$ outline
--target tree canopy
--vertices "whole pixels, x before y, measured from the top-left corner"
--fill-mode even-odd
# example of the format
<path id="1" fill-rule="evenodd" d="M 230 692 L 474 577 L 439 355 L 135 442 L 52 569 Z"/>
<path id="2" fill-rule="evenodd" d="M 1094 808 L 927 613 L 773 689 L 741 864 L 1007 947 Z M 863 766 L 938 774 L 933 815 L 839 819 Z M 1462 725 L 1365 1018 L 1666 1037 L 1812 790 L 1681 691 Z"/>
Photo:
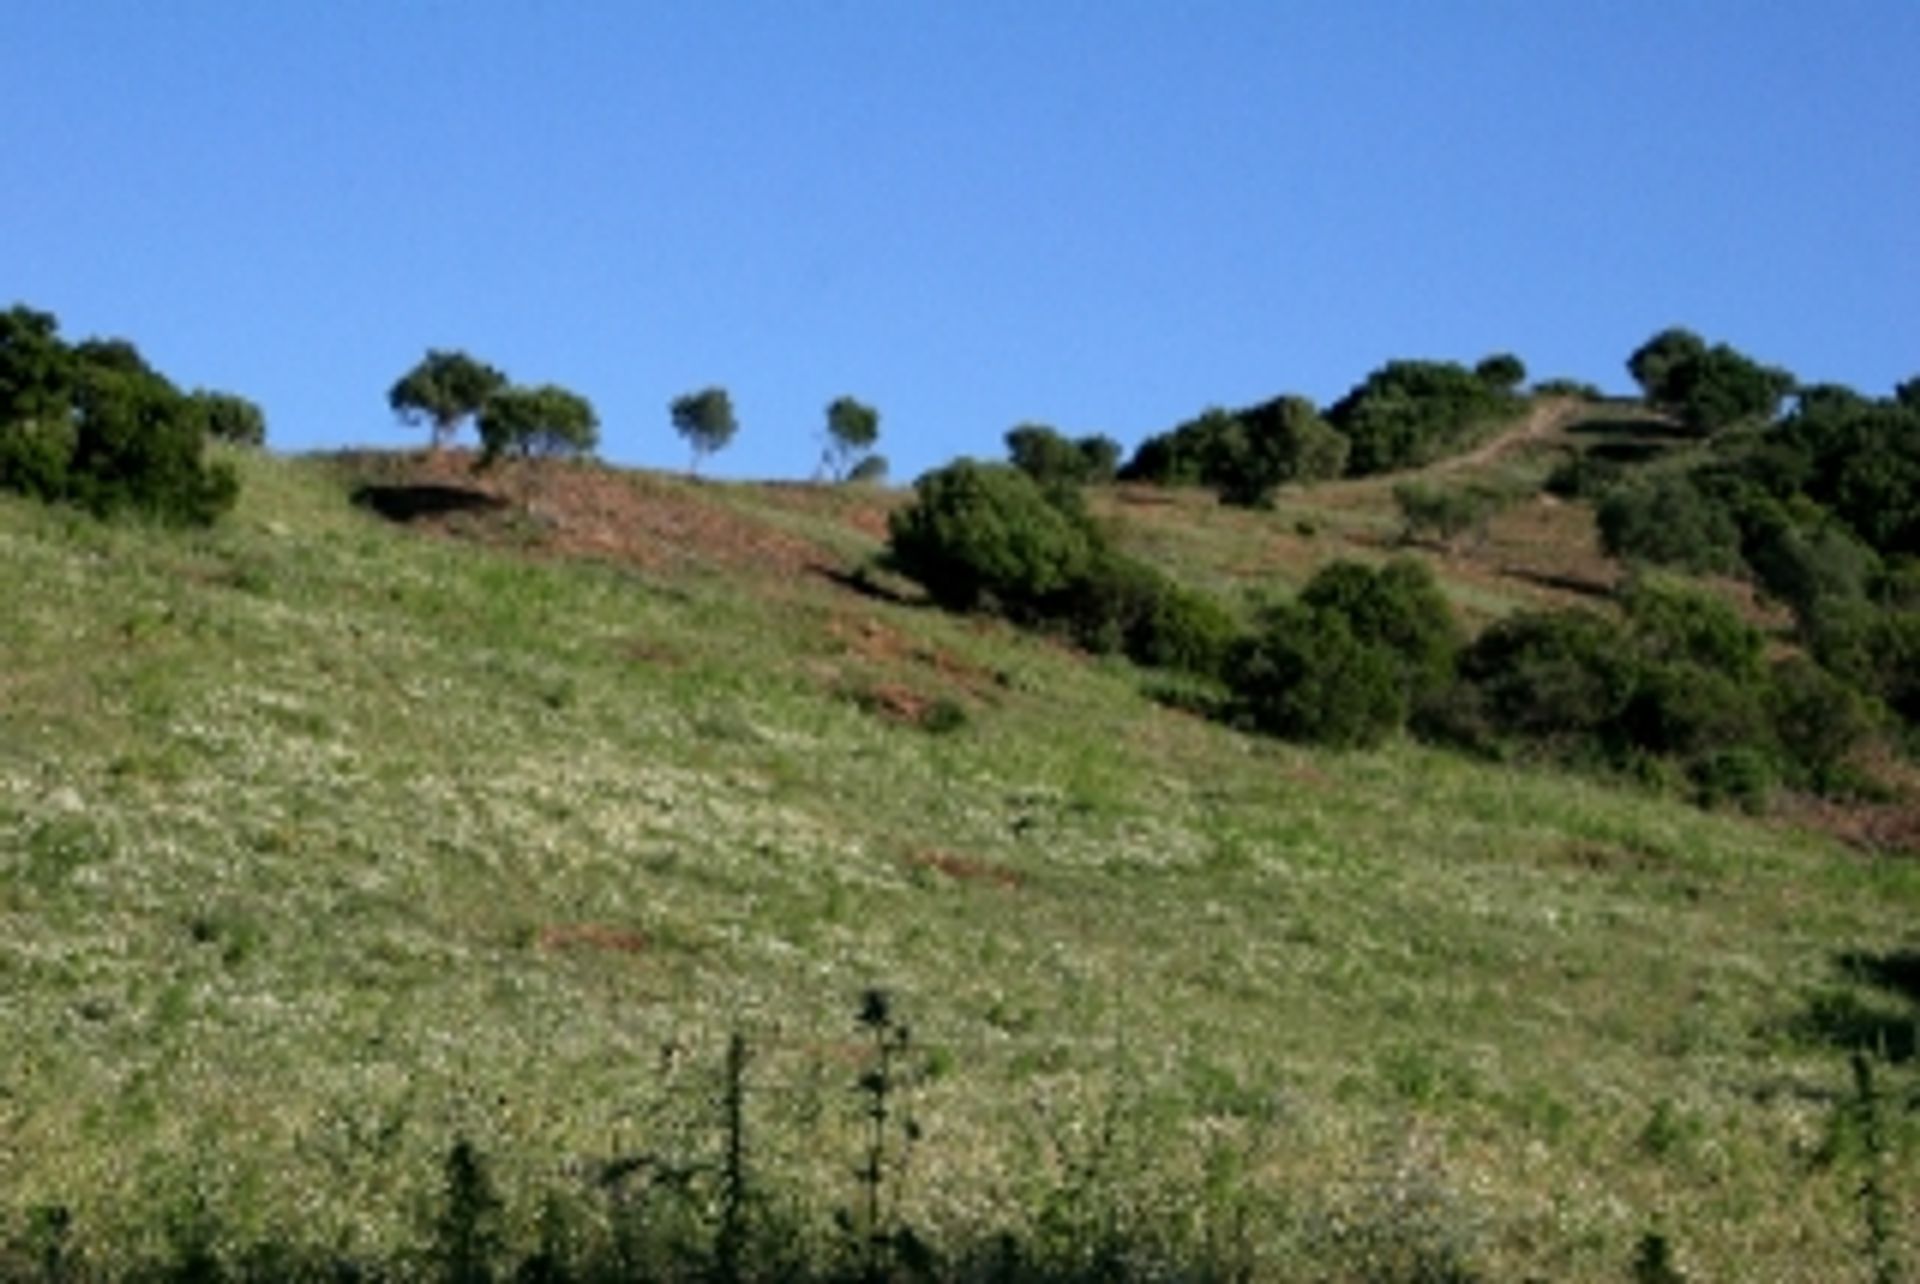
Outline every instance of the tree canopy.
<path id="1" fill-rule="evenodd" d="M 702 390 L 677 397 L 670 404 L 671 420 L 677 432 L 690 443 L 693 453 L 693 468 L 696 473 L 703 458 L 724 448 L 734 436 L 738 427 L 729 393 L 723 387 L 710 386 Z"/>
<path id="2" fill-rule="evenodd" d="M 1627 366 L 1649 403 L 1672 412 L 1690 429 L 1705 436 L 1745 421 L 1770 421 L 1777 414 L 1782 400 L 1794 389 L 1794 377 L 1782 369 L 1762 365 L 1723 343 L 1710 346 L 1697 333 L 1673 326 L 1653 336 L 1630 355 Z"/>
<path id="3" fill-rule="evenodd" d="M 53 315 L 19 305 L 0 315 L 0 487 L 50 500 L 72 502 L 102 514 L 131 509 L 179 523 L 208 523 L 233 504 L 238 486 L 231 468 L 204 460 L 208 415 L 202 403 L 184 394 L 146 362 L 133 344 L 124 340 L 89 340 L 70 346 L 61 341 Z"/>
<path id="4" fill-rule="evenodd" d="M 534 387 L 507 386 L 492 394 L 479 414 L 478 427 L 483 447 L 482 464 L 490 464 L 503 455 L 514 454 L 523 458 L 590 453 L 598 443 L 598 418 L 590 402 L 574 392 L 550 383 Z"/>
<path id="5" fill-rule="evenodd" d="M 430 349 L 423 358 L 391 387 L 387 398 L 392 409 L 406 423 L 431 425 L 431 448 L 438 449 L 449 442 L 463 420 L 480 415 L 490 397 L 508 384 L 503 372 L 475 359 L 463 351 Z"/>
<path id="6" fill-rule="evenodd" d="M 880 415 L 877 409 L 849 395 L 844 395 L 834 399 L 826 408 L 826 447 L 822 461 L 838 480 L 846 480 L 862 459 L 870 453 L 879 436 Z"/>

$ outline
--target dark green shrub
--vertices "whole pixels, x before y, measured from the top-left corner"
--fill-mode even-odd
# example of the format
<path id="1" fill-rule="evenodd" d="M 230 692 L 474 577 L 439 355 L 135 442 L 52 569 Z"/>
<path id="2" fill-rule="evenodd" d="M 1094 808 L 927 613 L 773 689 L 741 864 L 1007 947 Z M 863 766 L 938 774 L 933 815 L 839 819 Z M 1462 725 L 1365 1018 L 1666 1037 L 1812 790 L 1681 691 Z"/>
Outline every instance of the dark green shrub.
<path id="1" fill-rule="evenodd" d="M 1793 610 L 1797 619 L 1804 619 L 1817 610 L 1821 599 L 1863 600 L 1879 568 L 1875 553 L 1839 524 L 1828 521 L 1809 528 L 1793 523 L 1781 508 L 1777 519 L 1758 524 L 1746 541 L 1746 561 L 1764 591 Z"/>
<path id="2" fill-rule="evenodd" d="M 232 470 L 203 461 L 207 419 L 200 405 L 151 369 L 133 346 L 122 340 L 88 340 L 70 349 L 59 340 L 53 316 L 17 306 L 0 316 L 0 486 L 44 499 L 71 501 L 99 513 L 136 509 L 166 521 L 206 523 L 231 506 L 238 491 Z"/>
<path id="3" fill-rule="evenodd" d="M 1167 485 L 1209 485 L 1217 490 L 1223 503 L 1246 507 L 1268 507 L 1279 485 L 1328 479 L 1341 475 L 1347 461 L 1347 440 L 1321 417 L 1311 401 L 1298 396 L 1283 396 L 1231 413 L 1216 407 L 1171 431 L 1146 440 L 1119 475 L 1123 480 L 1149 481 Z"/>
<path id="4" fill-rule="evenodd" d="M 1489 355 L 1474 366 L 1474 375 L 1501 393 L 1515 393 L 1526 380 L 1527 370 L 1521 359 L 1514 354 L 1503 352 Z"/>
<path id="5" fill-rule="evenodd" d="M 197 390 L 190 395 L 202 418 L 204 429 L 209 437 L 243 446 L 262 446 L 266 438 L 265 416 L 260 407 L 248 399 L 227 393 Z"/>
<path id="6" fill-rule="evenodd" d="M 1064 511 L 1026 474 L 1006 465 L 983 464 L 963 459 L 921 477 L 916 484 L 916 500 L 890 516 L 889 558 L 896 569 L 920 582 L 936 602 L 951 609 L 966 610 L 993 604 L 1016 618 L 1037 619 L 1045 602 L 1065 592 L 1089 572 L 1099 541 L 1082 514 Z"/>
<path id="7" fill-rule="evenodd" d="M 1078 643 L 1096 653 L 1122 652 L 1138 664 L 1211 676 L 1220 674 L 1228 651 L 1242 630 L 1232 613 L 1208 595 L 1181 586 L 1155 568 L 1111 552 L 1098 558 L 1085 576 L 1066 591 L 1051 609 L 1065 621 Z"/>
<path id="8" fill-rule="evenodd" d="M 1024 424 L 1009 431 L 1005 437 L 1011 464 L 1046 487 L 1103 484 L 1113 481 L 1119 464 L 1120 445 L 1104 435 L 1093 435 L 1071 440 L 1046 425 Z"/>
<path id="9" fill-rule="evenodd" d="M 1260 628 L 1234 648 L 1226 666 L 1236 714 L 1256 729 L 1288 738 L 1343 747 L 1361 747 L 1379 743 L 1405 722 L 1408 710 L 1403 676 L 1393 654 L 1385 647 L 1360 641 L 1341 614 L 1288 604 L 1270 611 Z"/>
<path id="10" fill-rule="evenodd" d="M 1697 800 L 1706 807 L 1733 805 L 1747 811 L 1758 811 L 1764 806 L 1776 782 L 1774 764 L 1768 754 L 1758 748 L 1730 747 L 1714 751 L 1694 763 L 1689 773 L 1695 787 Z"/>
<path id="11" fill-rule="evenodd" d="M 1616 725 L 1638 686 L 1639 668 L 1631 638 L 1616 623 L 1586 610 L 1518 614 L 1492 625 L 1460 655 L 1459 669 L 1463 682 L 1474 688 L 1471 702 L 1492 733 L 1524 737 L 1578 753 L 1602 742 Z"/>
<path id="12" fill-rule="evenodd" d="M 1547 397 L 1569 397 L 1587 401 L 1597 402 L 1605 399 L 1605 394 L 1595 384 L 1566 377 L 1555 377 L 1535 383 L 1533 391 L 1536 396 Z"/>
<path id="13" fill-rule="evenodd" d="M 1819 664 L 1861 692 L 1878 697 L 1905 721 L 1920 722 L 1920 612 L 1882 608 L 1865 600 L 1823 599 L 1801 625 L 1808 644 Z"/>
<path id="14" fill-rule="evenodd" d="M 1859 692 L 1803 657 L 1790 657 L 1772 666 L 1766 699 L 1773 736 L 1786 759 L 1794 765 L 1800 778 L 1818 788 L 1832 779 L 1851 753 L 1873 732 L 1872 718 Z"/>
<path id="15" fill-rule="evenodd" d="M 1638 574 L 1627 581 L 1619 595 L 1622 608 L 1641 652 L 1655 662 L 1693 664 L 1745 682 L 1758 677 L 1763 636 L 1723 600 L 1689 585 Z"/>
<path id="16" fill-rule="evenodd" d="M 1417 709 L 1438 696 L 1453 680 L 1455 661 L 1464 640 L 1451 608 L 1426 564 L 1409 558 L 1397 558 L 1376 569 L 1354 562 L 1334 562 L 1318 572 L 1301 593 L 1300 603 L 1312 611 L 1339 614 L 1357 641 L 1384 648 L 1393 657 L 1408 709 Z"/>
<path id="17" fill-rule="evenodd" d="M 889 463 L 885 456 L 878 454 L 868 454 L 862 458 L 849 469 L 845 479 L 848 483 L 876 485 L 884 483 L 889 473 Z"/>
<path id="18" fill-rule="evenodd" d="M 74 425 L 63 416 L 0 423 L 0 488 L 48 501 L 56 501 L 66 497 L 70 490 L 69 472 L 76 441 Z"/>
<path id="19" fill-rule="evenodd" d="M 230 508 L 237 495 L 237 479 L 229 467 L 204 463 L 204 428 L 190 401 L 159 376 L 101 368 L 82 369 L 75 388 L 76 426 L 74 452 L 68 470 L 68 498 L 99 514 L 135 509 L 167 521 L 205 524 Z"/>
<path id="20" fill-rule="evenodd" d="M 1710 347 L 1698 335 L 1680 328 L 1671 328 L 1655 335 L 1629 357 L 1628 368 L 1650 403 L 1675 413 L 1690 429 L 1705 435 L 1745 421 L 1772 419 L 1795 382 L 1785 370 L 1760 365 L 1723 343 Z"/>
<path id="21" fill-rule="evenodd" d="M 1611 556 L 1704 572 L 1729 571 L 1740 567 L 1740 529 L 1726 509 L 1684 476 L 1669 474 L 1619 485 L 1606 493 L 1596 512 L 1603 546 Z"/>
<path id="22" fill-rule="evenodd" d="M 1517 412 L 1521 400 L 1454 362 L 1395 360 L 1378 369 L 1326 412 L 1326 420 L 1351 443 L 1346 471 L 1351 475 L 1366 475 L 1425 464 L 1457 448 L 1487 421 Z"/>
<path id="23" fill-rule="evenodd" d="M 1623 480 L 1627 470 L 1618 462 L 1590 452 L 1582 452 L 1564 460 L 1553 468 L 1544 482 L 1544 489 L 1555 496 L 1572 499 L 1597 499 Z"/>
<path id="24" fill-rule="evenodd" d="M 1617 743 L 1661 756 L 1692 759 L 1735 747 L 1766 747 L 1770 729 L 1764 705 L 1765 687 L 1761 682 L 1683 660 L 1642 664 L 1633 690 L 1613 726 L 1605 729 Z"/>

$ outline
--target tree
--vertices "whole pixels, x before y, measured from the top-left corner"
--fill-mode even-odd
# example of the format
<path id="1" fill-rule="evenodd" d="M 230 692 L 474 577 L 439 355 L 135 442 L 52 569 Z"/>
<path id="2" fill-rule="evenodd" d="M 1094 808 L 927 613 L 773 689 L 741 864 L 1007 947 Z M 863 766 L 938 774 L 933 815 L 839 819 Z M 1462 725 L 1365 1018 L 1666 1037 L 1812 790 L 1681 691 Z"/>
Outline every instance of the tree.
<path id="1" fill-rule="evenodd" d="M 193 403 L 202 417 L 206 432 L 210 437 L 240 445 L 259 446 L 264 444 L 266 433 L 265 417 L 260 407 L 249 399 L 232 394 L 201 389 L 190 394 Z"/>
<path id="2" fill-rule="evenodd" d="M 1628 367 L 1649 403 L 1675 413 L 1691 429 L 1705 436 L 1746 420 L 1770 420 L 1777 414 L 1782 400 L 1794 388 L 1794 378 L 1784 370 L 1759 364 L 1723 343 L 1710 346 L 1696 333 L 1677 327 L 1659 332 L 1628 357 Z"/>
<path id="3" fill-rule="evenodd" d="M 1502 393 L 1515 393 L 1527 377 L 1526 367 L 1520 358 L 1511 353 L 1502 352 L 1490 355 L 1478 363 L 1474 369 L 1475 376 Z"/>
<path id="4" fill-rule="evenodd" d="M 147 364 L 132 344 L 122 340 L 86 340 L 71 347 L 60 340 L 53 315 L 18 306 L 0 314 L 0 486 L 46 500 L 76 503 L 100 514 L 135 508 L 168 522 L 209 523 L 235 501 L 238 483 L 231 469 L 204 462 L 205 419 L 198 405 Z"/>
<path id="5" fill-rule="evenodd" d="M 389 405 L 402 420 L 410 424 L 429 423 L 432 431 L 431 448 L 437 451 L 453 436 L 462 420 L 480 415 L 489 398 L 507 384 L 506 375 L 461 351 L 429 350 L 424 358 L 393 385 L 388 394 Z"/>
<path id="6" fill-rule="evenodd" d="M 1023 423 L 1008 431 L 1004 438 L 1011 464 L 1043 486 L 1079 484 L 1083 480 L 1087 459 L 1076 445 L 1052 427 L 1035 423 Z"/>
<path id="7" fill-rule="evenodd" d="M 1705 341 L 1695 333 L 1682 327 L 1670 327 L 1659 332 L 1630 354 L 1627 364 L 1630 373 L 1648 400 L 1658 403 L 1666 401 L 1678 384 L 1678 372 L 1702 359 L 1708 350 Z"/>
<path id="8" fill-rule="evenodd" d="M 489 465 L 504 454 L 513 453 L 523 458 L 590 453 L 597 443 L 598 418 L 589 401 L 565 388 L 549 384 L 531 388 L 510 386 L 493 393 L 480 413 L 477 427 L 483 444 L 482 465 Z"/>
<path id="9" fill-rule="evenodd" d="M 675 428 L 691 445 L 693 452 L 692 470 L 697 474 L 701 458 L 725 448 L 738 429 L 729 393 L 723 387 L 711 386 L 702 390 L 675 398 L 670 404 L 671 419 Z"/>
<path id="10" fill-rule="evenodd" d="M 851 471 L 876 443 L 879 433 L 880 416 L 878 410 L 849 395 L 844 395 L 832 401 L 826 408 L 826 446 L 823 456 L 823 465 L 832 471 L 837 480 L 848 481 Z"/>

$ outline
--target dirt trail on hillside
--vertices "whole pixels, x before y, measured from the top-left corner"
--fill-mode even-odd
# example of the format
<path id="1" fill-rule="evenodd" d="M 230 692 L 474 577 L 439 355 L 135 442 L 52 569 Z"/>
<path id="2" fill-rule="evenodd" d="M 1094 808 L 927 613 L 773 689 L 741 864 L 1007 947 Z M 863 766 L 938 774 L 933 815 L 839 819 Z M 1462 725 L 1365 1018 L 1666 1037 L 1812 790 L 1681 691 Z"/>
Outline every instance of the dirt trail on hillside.
<path id="1" fill-rule="evenodd" d="M 1589 408 L 1587 404 L 1572 398 L 1556 398 L 1539 403 L 1520 421 L 1469 452 L 1439 461 L 1426 470 L 1430 473 L 1443 474 L 1481 467 L 1525 444 L 1559 433 L 1585 417 Z"/>

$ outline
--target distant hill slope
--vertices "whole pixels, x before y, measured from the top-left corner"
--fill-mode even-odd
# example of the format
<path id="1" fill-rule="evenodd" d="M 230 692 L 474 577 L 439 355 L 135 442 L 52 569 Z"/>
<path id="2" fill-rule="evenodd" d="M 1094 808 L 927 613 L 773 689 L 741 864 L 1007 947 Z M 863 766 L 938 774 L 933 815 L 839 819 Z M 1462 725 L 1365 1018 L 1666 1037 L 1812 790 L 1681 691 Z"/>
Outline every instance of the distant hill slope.
<path id="1" fill-rule="evenodd" d="M 923 1128 L 904 1208 L 928 1228 L 1029 1216 L 1035 1193 L 1097 1149 L 1111 1188 L 1207 1197 L 1209 1164 L 1234 1165 L 1223 1189 L 1264 1193 L 1262 1235 L 1325 1256 L 1359 1251 L 1329 1226 L 1449 1236 L 1488 1278 L 1618 1279 L 1650 1227 L 1671 1233 L 1699 1278 L 1840 1279 L 1858 1264 L 1857 1170 L 1815 1161 L 1849 1080 L 1844 1049 L 1866 1024 L 1897 1032 L 1914 998 L 1883 982 L 1915 950 L 1920 864 L 1866 857 L 1790 826 L 1701 811 L 1568 776 L 1478 764 L 1406 743 L 1345 756 L 1252 739 L 1146 699 L 1141 672 L 982 620 L 943 616 L 854 573 L 880 545 L 891 494 L 858 488 L 722 485 L 575 465 L 473 481 L 459 459 L 234 457 L 244 485 L 233 517 L 200 534 L 107 524 L 0 497 L 0 1226 L 59 1203 L 101 1261 L 154 1235 L 189 1191 L 245 1226 L 373 1254 L 409 1239 L 454 1134 L 476 1142 L 516 1206 L 613 1156 L 709 1142 L 714 1070 L 731 1031 L 749 1039 L 756 1171 L 830 1209 L 858 1158 L 856 995 L 888 986 L 931 1062 L 911 1092 Z M 1275 514 L 1231 512 L 1198 495 L 1120 488 L 1097 501 L 1130 546 L 1206 583 L 1234 589 L 1295 582 L 1334 555 L 1385 556 L 1396 530 L 1389 479 L 1283 493 Z M 1434 556 L 1457 603 L 1481 618 L 1606 587 L 1582 511 L 1538 498 L 1503 512 L 1480 542 Z M 1541 470 L 1581 424 L 1552 417 L 1445 474 Z"/>

